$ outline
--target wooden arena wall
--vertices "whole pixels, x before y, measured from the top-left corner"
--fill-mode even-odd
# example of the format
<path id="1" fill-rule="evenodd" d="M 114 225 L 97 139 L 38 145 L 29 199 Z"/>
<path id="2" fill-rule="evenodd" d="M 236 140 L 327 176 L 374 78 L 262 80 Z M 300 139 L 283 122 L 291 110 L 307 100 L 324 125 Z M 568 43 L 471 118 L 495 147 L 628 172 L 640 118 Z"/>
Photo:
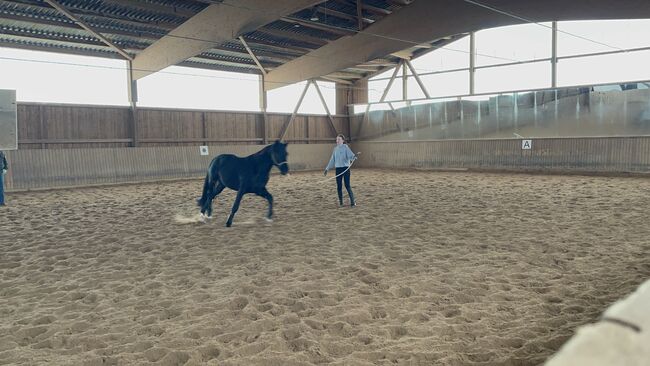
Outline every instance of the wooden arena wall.
<path id="1" fill-rule="evenodd" d="M 231 153 L 241 156 L 253 153 L 261 149 L 260 145 L 209 145 L 209 156 L 201 156 L 198 146 L 145 147 L 129 148 L 118 147 L 108 148 L 50 149 L 22 149 L 7 152 L 10 168 L 6 177 L 6 186 L 8 191 L 72 187 L 133 182 L 159 181 L 168 179 L 199 178 L 204 176 L 209 163 L 214 156 L 223 153 Z M 327 163 L 331 154 L 332 144 L 289 144 L 289 159 L 291 171 L 323 169 Z"/>
<path id="2" fill-rule="evenodd" d="M 5 181 L 9 191 L 80 186 L 199 177 L 203 175 L 211 157 L 226 152 L 242 156 L 260 149 L 264 136 L 273 141 L 290 115 L 268 114 L 266 125 L 261 113 L 147 109 L 139 109 L 135 136 L 129 108 L 67 105 L 19 104 L 19 150 L 7 152 L 11 167 Z M 363 151 L 357 167 L 400 168 L 462 168 L 484 170 L 536 171 L 566 173 L 650 173 L 650 136 L 610 137 L 533 138 L 531 150 L 521 150 L 522 139 L 512 139 L 359 141 L 352 143 L 354 151 Z M 292 170 L 322 169 L 330 155 L 334 135 L 326 116 L 299 115 L 289 128 L 285 139 L 290 142 L 290 161 Z M 336 116 L 335 121 L 338 131 L 349 131 L 349 125 L 345 116 Z M 199 156 L 198 145 L 209 145 L 210 156 Z M 130 147 L 136 139 L 139 147 Z"/>
<path id="3" fill-rule="evenodd" d="M 650 136 L 633 137 L 546 138 L 532 139 L 531 150 L 522 150 L 522 140 L 518 139 L 407 141 L 385 142 L 357 142 L 353 144 L 354 150 L 363 152 L 357 164 L 360 167 L 441 169 L 452 168 L 465 168 L 479 170 L 502 170 L 556 172 L 561 173 L 650 173 Z"/>
<path id="4" fill-rule="evenodd" d="M 129 107 L 90 106 L 62 104 L 19 103 L 18 108 L 18 129 L 19 149 L 43 149 L 150 146 L 192 146 L 210 144 L 263 144 L 265 135 L 268 142 L 279 138 L 283 126 L 289 121 L 291 114 L 267 113 L 264 124 L 264 114 L 257 112 L 240 112 L 170 109 L 138 108 L 134 119 Z M 284 140 L 295 144 L 332 142 L 335 136 L 328 117 L 324 115 L 301 115 L 297 116 L 288 128 Z M 333 116 L 334 125 L 339 133 L 348 133 L 349 129 L 347 116 Z"/>

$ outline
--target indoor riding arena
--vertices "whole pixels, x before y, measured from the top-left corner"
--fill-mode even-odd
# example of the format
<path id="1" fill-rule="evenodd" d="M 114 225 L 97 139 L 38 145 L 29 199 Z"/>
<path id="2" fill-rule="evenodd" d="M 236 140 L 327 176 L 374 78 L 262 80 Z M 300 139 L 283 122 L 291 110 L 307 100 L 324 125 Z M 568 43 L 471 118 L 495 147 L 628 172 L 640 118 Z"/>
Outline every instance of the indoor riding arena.
<path id="1" fill-rule="evenodd" d="M 634 0 L 549 1 L 526 5 L 514 0 L 338 0 L 108 1 L 0 1 L 0 149 L 5 155 L 0 221 L 0 365 L 454 365 L 499 366 L 646 365 L 650 355 L 650 80 L 615 75 L 608 82 L 568 82 L 570 63 L 599 56 L 647 60 L 650 45 L 624 44 L 616 50 L 566 52 L 562 39 L 579 36 L 603 47 L 617 40 L 576 28 L 579 21 L 614 22 L 625 27 L 650 27 L 650 4 Z M 29 87 L 9 83 L 9 62 L 21 62 L 34 75 L 44 75 L 48 62 L 18 60 L 4 49 L 122 60 L 124 105 L 34 100 L 27 98 Z M 243 74 L 255 83 L 245 94 L 256 110 L 145 105 L 148 81 L 174 66 L 195 72 L 223 72 L 212 83 L 245 83 Z M 528 61 L 522 48 L 506 56 L 485 46 L 489 32 L 503 28 L 522 37 L 508 43 L 531 42 L 517 26 L 527 26 L 548 36 L 548 48 Z M 543 63 L 543 84 L 519 87 L 513 75 L 493 70 Z M 446 73 L 465 76 L 444 78 L 456 93 L 435 90 Z M 484 87 L 492 70 L 499 89 Z M 462 68 L 446 67 L 454 58 L 465 60 Z M 272 93 L 297 85 L 290 97 Z M 176 99 L 195 91 L 168 90 Z M 281 100 L 289 103 L 285 112 L 272 109 Z M 82 93 L 109 93 L 99 85 Z M 311 100 L 322 112 L 304 111 Z M 438 57 L 426 66 L 417 60 Z M 612 69 L 632 67 L 610 63 Z"/>

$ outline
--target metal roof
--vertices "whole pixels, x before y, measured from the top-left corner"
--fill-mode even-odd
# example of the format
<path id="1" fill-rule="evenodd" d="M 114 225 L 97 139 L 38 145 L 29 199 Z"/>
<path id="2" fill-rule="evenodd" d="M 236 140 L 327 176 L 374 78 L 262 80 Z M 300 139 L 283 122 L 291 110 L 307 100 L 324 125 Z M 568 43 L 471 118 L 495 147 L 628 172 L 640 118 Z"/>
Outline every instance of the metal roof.
<path id="1" fill-rule="evenodd" d="M 133 57 L 208 6 L 223 1 L 219 0 L 56 0 L 60 5 Z M 358 30 L 357 0 L 330 0 L 281 18 L 242 36 L 266 70 L 270 70 L 308 53 L 342 37 L 355 34 Z M 65 15 L 44 1 L 36 0 L 0 0 L 0 47 L 5 47 L 124 59 L 119 53 Z M 225 43 L 217 44 L 212 48 L 179 64 L 190 67 L 257 74 L 261 73 L 242 43 L 237 38 Z M 366 26 L 391 15 L 394 11 L 410 4 L 412 0 L 360 0 L 362 11 L 362 22 Z M 383 70 L 399 61 L 396 56 L 387 55 L 375 61 L 341 70 L 329 76 L 336 79 L 351 82 Z M 428 48 L 413 48 L 414 55 L 428 51 Z M 440 40 L 432 44 L 440 45 L 451 42 L 453 38 Z"/>

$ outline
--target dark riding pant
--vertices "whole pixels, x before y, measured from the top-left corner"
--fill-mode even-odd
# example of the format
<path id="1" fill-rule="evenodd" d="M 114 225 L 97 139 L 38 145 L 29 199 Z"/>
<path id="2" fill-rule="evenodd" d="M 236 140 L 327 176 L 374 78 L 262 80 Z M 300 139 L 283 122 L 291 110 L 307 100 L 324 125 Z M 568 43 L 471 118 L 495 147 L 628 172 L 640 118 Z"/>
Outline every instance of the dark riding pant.
<path id="1" fill-rule="evenodd" d="M 0 205 L 4 205 L 5 204 L 4 199 L 4 174 L 3 176 L 1 169 L 0 171 Z"/>
<path id="2" fill-rule="evenodd" d="M 342 183 L 345 182 L 345 187 L 349 195 L 351 207 L 355 205 L 354 196 L 350 186 L 350 170 L 346 167 L 341 168 L 337 167 L 336 172 L 337 191 L 340 205 L 343 205 L 343 200 Z"/>

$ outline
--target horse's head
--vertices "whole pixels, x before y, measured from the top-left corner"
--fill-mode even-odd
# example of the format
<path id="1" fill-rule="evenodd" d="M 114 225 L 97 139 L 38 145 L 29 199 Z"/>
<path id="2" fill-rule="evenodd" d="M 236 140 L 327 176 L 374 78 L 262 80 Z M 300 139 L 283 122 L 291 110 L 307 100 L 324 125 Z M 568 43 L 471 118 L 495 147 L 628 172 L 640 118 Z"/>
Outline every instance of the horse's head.
<path id="1" fill-rule="evenodd" d="M 277 140 L 271 145 L 271 158 L 274 164 L 280 171 L 282 175 L 286 175 L 289 171 L 289 167 L 287 159 L 288 158 L 287 147 L 287 143 L 283 143 Z"/>

